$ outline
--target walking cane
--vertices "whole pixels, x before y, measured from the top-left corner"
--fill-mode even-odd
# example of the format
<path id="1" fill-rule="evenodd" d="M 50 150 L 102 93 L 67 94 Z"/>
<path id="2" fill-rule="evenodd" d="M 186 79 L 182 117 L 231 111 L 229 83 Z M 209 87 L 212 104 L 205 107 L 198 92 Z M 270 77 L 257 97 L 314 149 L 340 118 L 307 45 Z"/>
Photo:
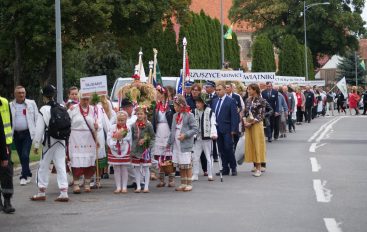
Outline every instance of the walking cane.
<path id="1" fill-rule="evenodd" d="M 218 156 L 218 159 L 219 171 L 221 182 L 223 182 L 223 173 L 222 175 L 223 171 L 222 162 L 221 158 L 221 154 L 219 152 L 217 141 L 215 142 Z M 213 152 L 213 149 L 212 150 Z"/>

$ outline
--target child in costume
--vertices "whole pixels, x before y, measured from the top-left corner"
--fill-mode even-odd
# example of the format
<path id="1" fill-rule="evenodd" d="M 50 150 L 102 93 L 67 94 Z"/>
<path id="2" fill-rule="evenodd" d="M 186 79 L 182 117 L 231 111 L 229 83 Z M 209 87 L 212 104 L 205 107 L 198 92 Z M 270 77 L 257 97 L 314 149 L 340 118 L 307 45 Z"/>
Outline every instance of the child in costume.
<path id="1" fill-rule="evenodd" d="M 130 158 L 131 144 L 131 135 L 130 128 L 126 124 L 128 115 L 125 111 L 121 111 L 117 113 L 116 120 L 116 124 L 112 125 L 108 133 L 107 138 L 107 143 L 109 147 L 108 160 L 108 164 L 113 165 L 114 171 L 114 175 L 116 187 L 115 193 L 127 193 L 128 172 L 128 168 L 131 164 Z"/>
<path id="2" fill-rule="evenodd" d="M 152 124 L 147 120 L 147 108 L 143 106 L 139 106 L 135 109 L 135 113 L 137 117 L 136 123 L 133 124 L 131 128 L 132 138 L 132 152 L 131 150 L 132 158 L 132 165 L 134 166 L 134 170 L 137 188 L 134 192 L 139 194 L 141 191 L 140 183 L 141 177 L 141 170 L 143 170 L 145 178 L 145 183 L 143 193 L 149 193 L 149 189 L 150 173 L 149 167 L 151 166 L 151 153 L 150 151 L 155 141 L 155 135 Z"/>
<path id="3" fill-rule="evenodd" d="M 174 113 L 173 107 L 171 108 L 169 104 L 168 97 L 168 93 L 166 89 L 158 84 L 157 89 L 157 102 L 156 109 L 153 115 L 153 127 L 156 135 L 154 147 L 152 151 L 155 160 L 157 160 L 159 164 L 159 183 L 157 184 L 157 188 L 166 186 L 165 179 L 165 174 L 160 165 L 167 160 L 172 160 L 172 153 L 166 150 L 166 146 L 168 141 L 171 129 L 173 115 Z M 168 187 L 175 187 L 175 173 L 174 171 L 171 173 L 169 173 L 169 180 Z"/>
<path id="4" fill-rule="evenodd" d="M 180 168 L 181 184 L 175 191 L 192 191 L 192 172 L 191 153 L 193 148 L 194 140 L 194 135 L 196 135 L 198 131 L 194 116 L 191 112 L 190 108 L 187 104 L 185 98 L 181 95 L 176 95 L 174 98 L 174 107 L 176 112 L 173 117 L 173 119 L 170 136 L 169 138 L 167 147 L 171 148 L 173 152 L 173 163 Z"/>
<path id="5" fill-rule="evenodd" d="M 207 161 L 208 181 L 213 181 L 213 158 L 211 155 L 213 140 L 217 139 L 216 121 L 215 114 L 211 109 L 206 103 L 206 99 L 210 100 L 208 99 L 206 94 L 201 94 L 195 101 L 196 106 L 195 113 L 195 119 L 196 125 L 198 129 L 198 133 L 195 140 L 193 158 L 193 172 L 192 179 L 193 181 L 198 180 L 199 170 L 200 157 L 202 152 L 204 152 Z"/>

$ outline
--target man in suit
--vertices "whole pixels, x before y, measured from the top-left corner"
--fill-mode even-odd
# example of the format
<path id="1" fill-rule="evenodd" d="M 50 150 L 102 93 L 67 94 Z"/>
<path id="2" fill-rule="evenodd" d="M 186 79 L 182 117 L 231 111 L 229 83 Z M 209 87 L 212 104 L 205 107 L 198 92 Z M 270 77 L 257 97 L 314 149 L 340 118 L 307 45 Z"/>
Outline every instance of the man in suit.
<path id="1" fill-rule="evenodd" d="M 280 117 L 279 113 L 278 96 L 278 91 L 274 90 L 271 82 L 266 82 L 266 88 L 262 93 L 262 97 L 270 104 L 274 111 L 274 114 L 270 116 L 270 128 L 267 129 L 267 132 L 268 142 L 272 142 L 273 132 L 274 134 L 274 139 L 277 140 L 279 136 L 279 131 Z"/>
<path id="2" fill-rule="evenodd" d="M 305 89 L 304 94 L 306 99 L 305 108 L 305 118 L 308 123 L 310 123 L 312 118 L 312 108 L 314 105 L 314 100 L 315 96 L 313 92 L 312 93 L 311 88 L 310 86 L 306 86 L 306 91 Z"/>
<path id="3" fill-rule="evenodd" d="M 233 143 L 233 137 L 238 131 L 238 122 L 239 122 L 237 109 L 235 100 L 227 96 L 225 90 L 225 84 L 216 84 L 216 93 L 218 96 L 218 98 L 212 101 L 212 108 L 214 111 L 216 117 L 218 137 L 217 141 L 219 152 L 221 155 L 223 170 L 223 175 L 229 175 L 230 168 L 232 172 L 232 176 L 237 176 L 236 161 L 234 156 Z"/>
<path id="4" fill-rule="evenodd" d="M 240 113 L 244 108 L 244 103 L 242 97 L 238 94 L 233 92 L 234 87 L 231 83 L 227 83 L 226 86 L 226 92 L 227 96 L 232 98 L 236 101 L 237 111 L 239 115 L 240 115 Z M 240 121 L 239 119 L 238 124 L 238 129 L 237 134 L 234 135 L 234 151 L 236 148 L 237 144 L 239 140 L 239 135 Z M 240 116 L 238 118 L 240 119 Z"/>

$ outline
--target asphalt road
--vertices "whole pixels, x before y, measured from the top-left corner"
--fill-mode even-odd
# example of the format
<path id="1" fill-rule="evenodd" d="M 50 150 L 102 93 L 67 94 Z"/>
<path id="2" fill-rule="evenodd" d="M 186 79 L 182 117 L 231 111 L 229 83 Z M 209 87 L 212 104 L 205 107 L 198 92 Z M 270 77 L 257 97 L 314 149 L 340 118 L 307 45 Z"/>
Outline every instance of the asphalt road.
<path id="1" fill-rule="evenodd" d="M 266 173 L 259 178 L 251 177 L 251 165 L 247 164 L 239 167 L 239 175 L 235 177 L 225 177 L 222 183 L 217 179 L 213 182 L 208 182 L 204 176 L 194 183 L 194 190 L 189 193 L 177 193 L 171 188 L 155 189 L 156 182 L 151 182 L 151 194 L 135 194 L 131 192 L 125 195 L 116 195 L 112 193 L 114 189 L 113 179 L 103 182 L 103 188 L 88 194 L 75 195 L 70 194 L 70 203 L 57 203 L 53 201 L 58 195 L 55 175 L 52 176 L 47 202 L 30 202 L 29 197 L 37 192 L 34 183 L 25 187 L 19 186 L 19 181 L 15 178 L 15 193 L 13 203 L 17 211 L 13 216 L 0 213 L 0 232 L 42 231 L 155 231 L 159 232 L 174 231 L 180 232 L 215 231 L 288 232 L 367 232 L 366 216 L 367 212 L 367 167 L 367 117 L 356 116 L 316 118 L 312 123 L 298 126 L 296 132 L 283 139 L 267 144 L 268 166 Z"/>

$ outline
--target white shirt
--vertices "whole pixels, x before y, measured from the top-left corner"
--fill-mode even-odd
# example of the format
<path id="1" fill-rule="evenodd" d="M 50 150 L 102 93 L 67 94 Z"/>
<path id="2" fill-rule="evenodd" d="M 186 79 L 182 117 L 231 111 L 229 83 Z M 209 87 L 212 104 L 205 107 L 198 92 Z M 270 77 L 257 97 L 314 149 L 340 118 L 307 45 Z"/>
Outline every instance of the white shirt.
<path id="1" fill-rule="evenodd" d="M 224 96 L 220 98 L 218 95 L 218 102 L 215 108 L 216 115 L 219 115 L 221 108 L 222 105 L 226 97 L 226 95 L 224 95 Z M 219 104 L 220 102 L 220 106 Z"/>
<path id="2" fill-rule="evenodd" d="M 36 125 L 38 114 L 38 109 L 36 104 L 34 100 L 25 99 L 24 103 L 26 112 L 25 118 L 26 117 L 27 128 L 25 129 L 29 129 L 30 134 L 32 141 L 34 137 L 36 132 Z M 13 100 L 10 104 L 10 108 L 12 116 L 12 131 L 14 134 L 14 130 L 16 127 L 16 107 L 16 100 Z M 20 130 L 21 129 L 17 128 L 18 131 L 18 129 Z"/>
<path id="3" fill-rule="evenodd" d="M 26 115 L 26 107 L 25 103 L 20 103 L 22 104 L 16 103 L 14 104 L 15 108 L 15 112 L 14 125 L 14 131 L 21 131 L 28 130 L 28 127 Z"/>

